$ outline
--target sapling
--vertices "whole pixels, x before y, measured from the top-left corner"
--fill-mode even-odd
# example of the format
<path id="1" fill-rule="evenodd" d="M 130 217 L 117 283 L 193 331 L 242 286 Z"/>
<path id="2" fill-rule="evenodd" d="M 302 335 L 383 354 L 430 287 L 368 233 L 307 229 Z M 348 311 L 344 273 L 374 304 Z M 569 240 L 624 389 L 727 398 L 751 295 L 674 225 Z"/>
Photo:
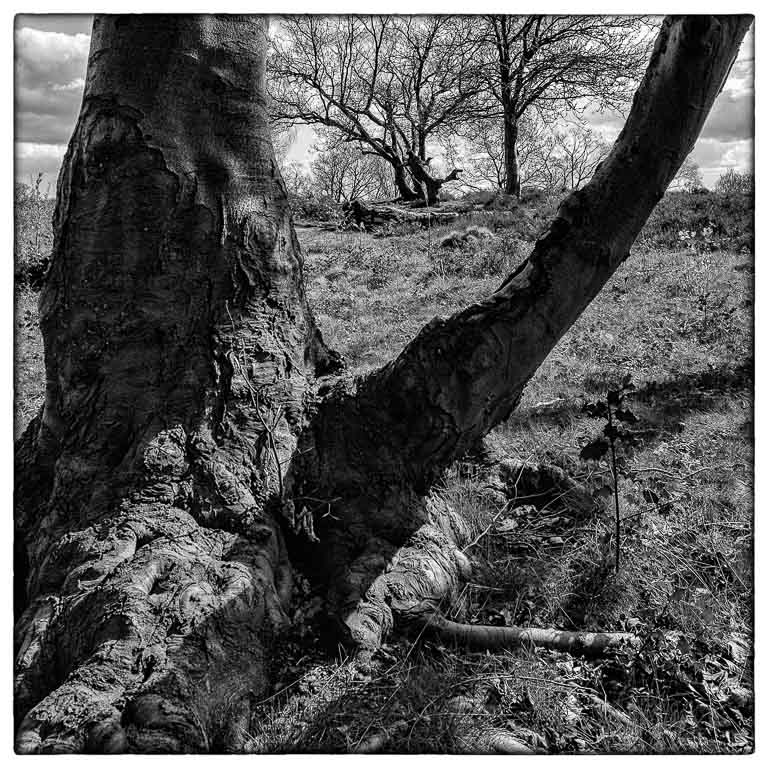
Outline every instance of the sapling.
<path id="1" fill-rule="evenodd" d="M 618 490 L 619 461 L 616 452 L 617 443 L 628 446 L 636 444 L 637 436 L 621 424 L 635 424 L 639 420 L 630 409 L 624 406 L 624 398 L 627 393 L 635 389 L 635 385 L 631 382 L 631 374 L 625 374 L 619 388 L 608 391 L 605 399 L 585 404 L 584 411 L 592 417 L 607 419 L 602 434 L 585 445 L 580 452 L 580 459 L 600 461 L 608 454 L 613 482 L 613 493 L 615 512 L 615 570 L 618 574 L 620 567 L 621 529 L 620 504 Z"/>

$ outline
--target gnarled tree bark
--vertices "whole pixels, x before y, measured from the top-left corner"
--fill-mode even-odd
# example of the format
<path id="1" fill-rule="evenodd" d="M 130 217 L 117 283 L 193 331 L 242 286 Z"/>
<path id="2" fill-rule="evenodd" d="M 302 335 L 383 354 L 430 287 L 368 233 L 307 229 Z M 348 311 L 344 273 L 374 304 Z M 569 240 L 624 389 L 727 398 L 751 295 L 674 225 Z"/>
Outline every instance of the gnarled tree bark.
<path id="1" fill-rule="evenodd" d="M 16 746 L 19 751 L 198 751 L 238 748 L 238 731 L 247 725 L 251 698 L 266 686 L 271 638 L 285 625 L 293 561 L 327 589 L 354 642 L 371 647 L 399 615 L 425 620 L 466 572 L 466 528 L 458 517 L 426 497 L 436 475 L 509 414 L 538 365 L 625 258 L 640 228 L 690 150 L 751 21 L 745 17 L 691 17 L 667 19 L 623 133 L 590 184 L 568 198 L 526 262 L 490 298 L 445 320 L 433 320 L 389 365 L 361 380 L 318 381 L 334 371 L 338 359 L 325 348 L 304 297 L 301 257 L 269 142 L 264 97 L 265 23 L 255 18 L 199 16 L 105 16 L 95 20 L 83 107 L 60 174 L 52 266 L 40 301 L 47 381 L 45 405 L 16 446 Z M 328 499 L 334 514 L 313 518 L 316 499 Z"/>

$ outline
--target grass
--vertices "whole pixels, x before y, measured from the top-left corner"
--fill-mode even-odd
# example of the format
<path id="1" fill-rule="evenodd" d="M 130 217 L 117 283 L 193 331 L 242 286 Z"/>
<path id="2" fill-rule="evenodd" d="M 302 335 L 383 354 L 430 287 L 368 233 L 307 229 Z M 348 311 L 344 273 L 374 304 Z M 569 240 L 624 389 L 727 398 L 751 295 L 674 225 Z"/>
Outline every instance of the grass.
<path id="1" fill-rule="evenodd" d="M 623 538 L 621 571 L 613 573 L 614 533 L 611 504 L 597 500 L 595 515 L 575 519 L 565 500 L 516 499 L 469 460 L 450 469 L 435 492 L 465 512 L 481 535 L 470 551 L 475 575 L 449 613 L 465 621 L 635 631 L 645 640 L 639 655 L 587 661 L 548 651 L 478 654 L 413 637 L 392 637 L 370 669 L 362 669 L 323 639 L 321 615 L 307 587 L 299 598 L 293 634 L 280 645 L 273 692 L 257 706 L 248 739 L 255 752 L 486 752 L 501 748 L 549 752 L 736 752 L 752 751 L 753 499 L 753 257 L 734 239 L 717 241 L 714 252 L 697 253 L 667 231 L 661 248 L 649 234 L 552 352 L 527 387 L 518 410 L 486 438 L 487 450 L 501 460 L 555 464 L 597 497 L 611 479 L 607 463 L 580 460 L 579 451 L 602 427 L 582 409 L 630 373 L 637 389 L 629 397 L 640 442 L 628 456 L 619 483 Z M 364 233 L 300 229 L 309 298 L 327 342 L 343 353 L 352 372 L 363 373 L 390 361 L 432 316 L 445 316 L 489 294 L 532 248 L 532 233 L 508 222 L 515 211 L 493 212 L 429 231 L 400 231 L 383 238 Z M 44 382 L 34 292 L 17 290 L 16 337 L 17 434 L 40 405 Z M 486 225 L 496 235 L 458 248 L 438 248 L 448 231 Z"/>

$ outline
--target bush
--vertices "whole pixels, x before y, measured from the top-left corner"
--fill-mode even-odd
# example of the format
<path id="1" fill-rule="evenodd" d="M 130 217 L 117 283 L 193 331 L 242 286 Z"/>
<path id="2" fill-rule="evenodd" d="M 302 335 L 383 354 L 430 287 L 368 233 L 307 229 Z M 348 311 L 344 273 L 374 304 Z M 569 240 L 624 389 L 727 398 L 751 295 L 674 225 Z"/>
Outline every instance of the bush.
<path id="1" fill-rule="evenodd" d="M 746 195 L 754 195 L 754 174 L 745 172 L 739 173 L 733 169 L 729 169 L 719 177 L 715 189 L 718 194 L 728 195 L 736 193 Z"/>
<path id="2" fill-rule="evenodd" d="M 41 190 L 43 174 L 38 174 L 37 178 L 29 185 L 22 183 L 16 183 L 14 205 L 15 227 L 14 257 L 15 263 L 15 279 L 18 284 L 35 288 L 39 287 L 48 268 L 53 241 L 52 218 L 55 201 L 45 196 Z"/>
<path id="3" fill-rule="evenodd" d="M 300 219 L 325 222 L 340 221 L 342 217 L 341 206 L 330 198 L 321 196 L 307 196 L 289 193 L 289 202 L 292 214 L 295 219 Z"/>
<path id="4" fill-rule="evenodd" d="M 531 243 L 520 238 L 514 232 L 502 232 L 492 241 L 487 241 L 482 249 L 473 254 L 467 265 L 466 271 L 472 278 L 499 277 L 508 275 L 526 258 L 532 247 Z"/>

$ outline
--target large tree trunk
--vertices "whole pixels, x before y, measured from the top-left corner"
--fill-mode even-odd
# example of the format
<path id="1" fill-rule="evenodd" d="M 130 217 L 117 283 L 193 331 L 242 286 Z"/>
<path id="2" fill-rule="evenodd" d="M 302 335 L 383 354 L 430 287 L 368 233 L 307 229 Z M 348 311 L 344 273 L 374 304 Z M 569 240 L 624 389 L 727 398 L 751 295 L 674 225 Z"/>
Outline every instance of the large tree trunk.
<path id="1" fill-rule="evenodd" d="M 60 174 L 52 265 L 41 301 L 47 383 L 45 406 L 17 444 L 16 571 L 18 604 L 16 674 L 17 749 L 24 751 L 199 751 L 238 746 L 237 731 L 247 724 L 250 697 L 264 689 L 270 641 L 285 623 L 292 578 L 287 551 L 319 583 L 324 583 L 354 642 L 373 646 L 394 619 L 432 609 L 466 570 L 462 521 L 424 498 L 438 473 L 508 415 L 541 361 L 614 272 L 696 139 L 751 19 L 734 17 L 667 19 L 623 133 L 589 185 L 567 199 L 528 260 L 486 301 L 425 327 L 397 359 L 365 379 L 317 388 L 315 378 L 331 370 L 336 360 L 324 347 L 304 298 L 301 259 L 269 142 L 264 101 L 265 25 L 252 17 L 100 17 L 95 23 L 82 111 Z M 318 498 L 333 513 L 312 520 Z"/>
<path id="2" fill-rule="evenodd" d="M 265 26 L 258 18 L 107 16 L 95 20 L 82 110 L 60 174 L 52 267 L 40 302 L 47 382 L 43 413 L 28 427 L 18 451 L 17 536 L 22 546 L 16 575 L 23 612 L 17 624 L 16 706 L 19 750 L 205 750 L 225 745 L 247 707 L 247 697 L 263 688 L 265 639 L 284 624 L 291 576 L 278 519 L 284 495 L 283 476 L 305 423 L 305 399 L 317 369 L 328 361 L 304 296 L 301 257 L 290 220 L 285 191 L 271 149 L 263 94 Z"/>
<path id="3" fill-rule="evenodd" d="M 425 160 L 409 149 L 408 154 L 408 167 L 412 177 L 421 191 L 423 201 L 430 206 L 437 205 L 439 201 L 439 193 L 444 184 L 457 179 L 463 169 L 455 168 L 445 177 L 438 177 L 431 172 L 429 160 Z"/>
<path id="4" fill-rule="evenodd" d="M 405 165 L 401 163 L 393 164 L 395 185 L 401 200 L 408 202 L 414 201 L 419 199 L 419 195 L 411 186 L 408 181 L 408 176 Z"/>

